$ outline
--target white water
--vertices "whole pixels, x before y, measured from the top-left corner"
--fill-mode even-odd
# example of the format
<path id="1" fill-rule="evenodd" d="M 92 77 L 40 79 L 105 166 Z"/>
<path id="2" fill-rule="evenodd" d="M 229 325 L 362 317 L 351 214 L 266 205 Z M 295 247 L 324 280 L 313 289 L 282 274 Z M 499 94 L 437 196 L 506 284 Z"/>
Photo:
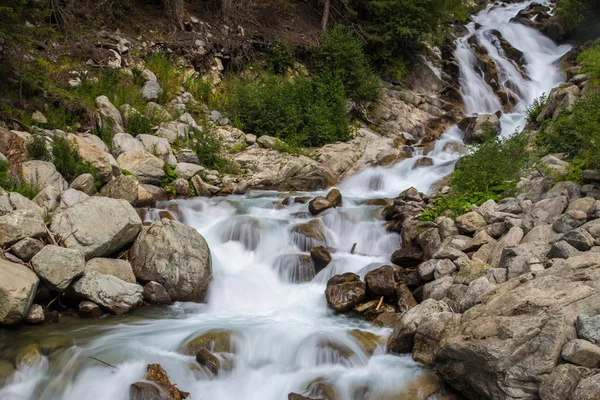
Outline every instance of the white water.
<path id="1" fill-rule="evenodd" d="M 150 311 L 139 310 L 137 320 L 123 319 L 121 324 L 91 322 L 77 328 L 55 329 L 51 336 L 74 338 L 75 346 L 54 354 L 34 369 L 20 371 L 10 384 L 0 390 L 0 399 L 127 400 L 130 384 L 143 378 L 147 363 L 160 363 L 180 389 L 191 393 L 191 399 L 246 400 L 282 400 L 291 392 L 305 393 L 309 383 L 317 379 L 333 384 L 341 400 L 366 399 L 371 395 L 387 393 L 403 399 L 419 399 L 419 395 L 409 391 L 410 383 L 426 372 L 408 357 L 389 356 L 382 345 L 370 357 L 351 336 L 350 331 L 358 328 L 386 337 L 390 329 L 376 328 L 362 321 L 334 315 L 327 309 L 324 296 L 325 281 L 334 274 L 351 271 L 361 275 L 389 261 L 390 254 L 400 246 L 400 236 L 387 232 L 376 216 L 378 207 L 360 205 L 364 198 L 391 197 L 412 186 L 427 193 L 436 181 L 450 173 L 460 155 L 462 132 L 453 126 L 442 137 L 428 155 L 434 164 L 413 169 L 415 163 L 426 156 L 420 155 L 389 168 L 371 168 L 351 177 L 339 186 L 345 198 L 343 207 L 326 212 L 321 218 L 327 229 L 327 244 L 338 249 L 331 264 L 310 281 L 303 283 L 290 282 L 288 277 L 311 278 L 310 266 L 295 261 L 294 255 L 308 253 L 302 242 L 295 243 L 290 227 L 307 220 L 307 206 L 297 203 L 280 210 L 272 205 L 280 199 L 277 193 L 259 193 L 215 199 L 196 199 L 178 202 L 185 223 L 197 229 L 207 240 L 212 251 L 214 275 L 206 304 L 179 303 L 165 309 Z M 531 1 L 486 10 L 473 19 L 483 26 L 477 30 L 469 23 L 469 36 L 475 35 L 506 75 L 502 85 L 510 81 L 518 90 L 520 100 L 513 112 L 502 116 L 503 132 L 510 132 L 523 123 L 525 107 L 536 97 L 559 83 L 562 77 L 552 63 L 569 48 L 559 47 L 529 28 L 507 22 Z M 179 346 L 194 337 L 215 329 L 232 331 L 235 353 L 223 357 L 233 359 L 233 368 L 213 378 L 195 366 L 194 358 L 178 353 Z M 474 56 L 465 37 L 457 40 L 457 58 L 461 67 L 461 83 L 466 110 L 469 114 L 497 112 L 502 107 L 474 64 Z M 490 29 L 498 29 L 511 44 L 525 53 L 527 78 L 523 77 L 485 35 Z M 87 357 L 96 357 L 119 368 L 113 369 Z M 349 254 L 353 243 L 358 243 L 356 251 L 366 255 Z M 350 350 L 340 352 L 334 348 Z"/>

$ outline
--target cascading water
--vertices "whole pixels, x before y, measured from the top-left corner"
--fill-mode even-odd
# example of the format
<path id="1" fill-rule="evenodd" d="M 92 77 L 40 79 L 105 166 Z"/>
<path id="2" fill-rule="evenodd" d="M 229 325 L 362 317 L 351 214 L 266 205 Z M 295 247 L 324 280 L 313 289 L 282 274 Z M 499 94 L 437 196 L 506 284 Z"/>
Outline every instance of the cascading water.
<path id="1" fill-rule="evenodd" d="M 462 133 L 456 126 L 447 130 L 427 156 L 432 161 L 415 169 L 415 164 L 426 156 L 420 155 L 389 168 L 371 168 L 351 177 L 339 186 L 345 198 L 343 207 L 329 210 L 320 217 L 324 227 L 323 238 L 308 240 L 294 233 L 296 225 L 308 222 L 307 205 L 295 202 L 284 208 L 275 206 L 285 195 L 272 192 L 213 199 L 200 198 L 171 202 L 169 207 L 178 207 L 181 220 L 204 235 L 212 251 L 214 276 L 206 304 L 179 303 L 162 309 L 138 309 L 129 317 L 114 317 L 83 323 L 68 318 L 56 325 L 1 333 L 4 342 L 15 348 L 36 340 L 48 349 L 66 340 L 69 346 L 53 352 L 35 367 L 21 369 L 0 392 L 0 399 L 127 400 L 131 383 L 142 379 L 147 363 L 160 363 L 181 390 L 191 392 L 191 399 L 286 399 L 289 392 L 305 392 L 311 383 L 328 383 L 337 392 L 339 399 L 391 398 L 414 399 L 425 398 L 418 379 L 428 375 L 409 356 L 399 357 L 385 354 L 385 338 L 391 330 L 333 314 L 326 307 L 324 295 L 325 282 L 335 274 L 351 271 L 363 276 L 370 270 L 389 262 L 390 254 L 400 246 L 399 235 L 388 233 L 377 217 L 380 207 L 362 204 L 365 198 L 392 197 L 412 186 L 426 193 L 438 179 L 451 173 L 462 152 Z M 473 18 L 468 35 L 456 40 L 462 90 L 466 113 L 493 113 L 503 108 L 478 67 L 468 40 L 473 37 L 485 48 L 501 73 L 499 84 L 512 92 L 518 100 L 511 112 L 502 115 L 503 132 L 509 133 L 523 123 L 526 105 L 543 92 L 547 93 L 561 81 L 560 73 L 553 64 L 569 47 L 556 45 L 530 28 L 508 21 L 531 2 L 491 6 Z M 189 340 L 210 332 L 228 339 L 219 354 L 227 368 L 214 378 L 198 367 L 193 356 L 184 355 L 178 350 Z M 510 44 L 524 53 L 526 76 L 520 73 L 489 34 L 494 29 L 499 31 Z M 310 245 L 325 244 L 337 249 L 330 264 L 319 273 L 307 257 Z M 116 367 L 112 368 L 90 357 L 94 357 Z M 356 253 L 349 252 L 355 242 Z"/>

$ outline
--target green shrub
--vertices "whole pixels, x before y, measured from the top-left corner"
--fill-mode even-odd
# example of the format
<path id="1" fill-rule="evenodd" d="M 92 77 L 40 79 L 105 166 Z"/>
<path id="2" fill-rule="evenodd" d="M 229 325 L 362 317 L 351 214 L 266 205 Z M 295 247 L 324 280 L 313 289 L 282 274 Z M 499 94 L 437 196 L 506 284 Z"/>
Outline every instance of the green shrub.
<path id="1" fill-rule="evenodd" d="M 214 169 L 223 173 L 238 173 L 239 169 L 233 160 L 223 156 L 223 147 L 221 139 L 210 128 L 206 128 L 203 130 L 195 130 L 190 139 L 190 146 L 197 155 L 201 164 L 209 169 Z"/>
<path id="2" fill-rule="evenodd" d="M 568 34 L 584 39 L 597 37 L 600 30 L 600 0 L 558 0 L 555 12 Z"/>
<path id="3" fill-rule="evenodd" d="M 535 122 L 540 114 L 547 101 L 547 97 L 544 92 L 540 97 L 536 98 L 531 105 L 527 107 L 526 113 L 528 122 Z"/>
<path id="4" fill-rule="evenodd" d="M 39 193 L 40 189 L 36 182 L 27 182 L 20 176 L 10 169 L 8 161 L 0 161 L 0 188 L 10 192 L 16 192 L 32 200 Z"/>
<path id="5" fill-rule="evenodd" d="M 142 114 L 133 114 L 128 120 L 124 120 L 124 128 L 126 132 L 134 136 L 141 134 L 147 134 L 151 133 L 154 125 L 152 121 Z"/>
<path id="6" fill-rule="evenodd" d="M 286 42 L 276 41 L 268 46 L 266 53 L 267 61 L 267 67 L 269 72 L 276 74 L 280 74 L 284 73 L 287 69 L 293 65 L 294 61 L 294 57 L 289 45 Z"/>
<path id="7" fill-rule="evenodd" d="M 97 170 L 87 161 L 82 158 L 79 153 L 79 148 L 76 140 L 56 136 L 54 139 L 54 143 L 52 151 L 53 163 L 58 171 L 66 180 L 70 182 L 78 176 L 85 173 L 89 173 L 96 177 L 97 175 Z"/>
<path id="8" fill-rule="evenodd" d="M 165 176 L 160 184 L 162 188 L 175 194 L 175 190 L 172 185 L 172 182 L 179 178 L 175 172 L 175 167 L 177 166 L 167 163 L 166 162 L 164 166 Z"/>
<path id="9" fill-rule="evenodd" d="M 307 77 L 296 77 L 293 81 L 283 80 L 277 76 L 266 74 L 258 80 L 240 80 L 232 85 L 231 113 L 240 121 L 242 129 L 259 135 L 268 135 L 277 137 L 293 145 L 316 146 L 349 138 L 349 119 L 346 113 L 346 99 L 343 85 L 339 78 L 333 75 L 321 74 L 312 79 Z"/>
<path id="10" fill-rule="evenodd" d="M 458 161 L 454 174 L 450 182 L 452 188 L 449 193 L 438 198 L 431 209 L 421 214 L 421 219 L 432 220 L 447 212 L 455 216 L 467 212 L 472 204 L 479 205 L 490 199 L 498 200 L 502 196 L 513 194 L 524 169 L 528 167 L 531 157 L 530 153 L 527 148 L 527 138 L 525 134 L 519 133 L 505 139 L 498 137 L 489 137 L 483 142 L 472 147 L 470 153 Z"/>
<path id="11" fill-rule="evenodd" d="M 166 103 L 172 95 L 179 93 L 179 89 L 182 85 L 185 71 L 171 62 L 163 53 L 155 53 L 146 60 L 146 67 L 156 75 L 162 91 L 158 101 L 160 103 Z"/>
<path id="12" fill-rule="evenodd" d="M 51 155 L 46 144 L 46 140 L 42 136 L 38 135 L 33 135 L 32 141 L 26 146 L 29 157 L 36 160 L 49 161 L 51 160 Z"/>
<path id="13" fill-rule="evenodd" d="M 585 160 L 587 168 L 600 168 L 600 94 L 594 94 L 578 100 L 575 104 L 570 112 L 564 114 L 555 122 L 553 126 L 539 133 L 536 139 L 536 144 L 548 153 L 564 153 L 568 159 L 579 157 Z"/>
<path id="14" fill-rule="evenodd" d="M 589 74 L 590 77 L 595 84 L 600 84 L 600 45 L 597 45 L 583 52 L 582 52 L 578 58 L 578 60 L 582 65 L 583 67 L 582 72 Z"/>
<path id="15" fill-rule="evenodd" d="M 316 52 L 316 60 L 317 74 L 330 74 L 339 78 L 343 84 L 347 96 L 357 99 L 368 100 L 376 100 L 379 92 L 379 79 L 376 74 L 372 71 L 365 53 L 363 44 L 351 29 L 343 25 L 336 25 L 334 28 L 324 34 L 321 45 Z"/>

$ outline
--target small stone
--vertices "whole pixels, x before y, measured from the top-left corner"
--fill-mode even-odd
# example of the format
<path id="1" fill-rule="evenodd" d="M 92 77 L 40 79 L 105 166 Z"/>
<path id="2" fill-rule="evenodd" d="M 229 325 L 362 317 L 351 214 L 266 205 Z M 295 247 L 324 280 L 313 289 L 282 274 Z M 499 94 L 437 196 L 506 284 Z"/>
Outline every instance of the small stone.
<path id="1" fill-rule="evenodd" d="M 43 356 L 39 345 L 34 343 L 27 346 L 19 353 L 15 359 L 15 365 L 18 370 L 23 370 L 27 368 L 31 368 L 38 364 L 43 360 Z"/>
<path id="2" fill-rule="evenodd" d="M 327 283 L 326 294 L 327 305 L 336 312 L 345 312 L 349 311 L 355 306 L 365 299 L 366 295 L 366 286 L 360 279 L 358 275 L 351 273 L 347 273 L 340 275 L 333 276 Z"/>
<path id="3" fill-rule="evenodd" d="M 338 189 L 334 188 L 335 189 L 330 190 L 326 197 L 326 201 L 327 199 L 333 206 L 334 207 L 338 207 L 342 205 L 342 197 L 341 193 Z"/>
<path id="4" fill-rule="evenodd" d="M 43 249 L 44 244 L 41 240 L 37 239 L 29 238 L 25 238 L 15 244 L 9 248 L 10 252 L 25 262 L 29 262 L 37 253 Z"/>
<path id="5" fill-rule="evenodd" d="M 390 296 L 395 293 L 396 289 L 395 274 L 395 268 L 389 265 L 385 265 L 366 274 L 365 279 L 368 291 L 373 295 L 378 296 Z"/>
<path id="6" fill-rule="evenodd" d="M 326 246 L 317 246 L 310 249 L 310 254 L 314 264 L 315 270 L 315 274 L 317 274 L 322 270 L 327 267 L 332 260 L 332 256 Z"/>
<path id="7" fill-rule="evenodd" d="M 597 346 L 583 339 L 575 339 L 566 343 L 563 347 L 561 354 L 562 358 L 573 364 L 591 368 L 597 367 L 600 363 L 600 347 Z"/>
<path id="8" fill-rule="evenodd" d="M 580 338 L 585 339 L 593 343 L 600 345 L 600 315 L 590 317 L 586 315 L 581 315 L 577 317 L 576 325 L 577 333 Z"/>
<path id="9" fill-rule="evenodd" d="M 216 375 L 218 374 L 220 367 L 220 361 L 216 356 L 206 349 L 200 349 L 196 356 L 196 361 L 201 365 L 207 368 L 211 372 Z"/>
<path id="10" fill-rule="evenodd" d="M 98 318 L 102 315 L 102 311 L 100 307 L 96 304 L 92 302 L 88 301 L 82 301 L 78 307 L 78 312 L 81 317 L 88 318 Z"/>
<path id="11" fill-rule="evenodd" d="M 334 205 L 328 200 L 325 197 L 319 196 L 309 202 L 309 211 L 312 215 L 316 215 L 330 208 L 334 207 Z"/>
<path id="12" fill-rule="evenodd" d="M 32 115 L 31 120 L 33 123 L 40 124 L 44 124 L 48 123 L 48 121 L 46 117 L 40 112 L 39 111 L 35 111 Z"/>
<path id="13" fill-rule="evenodd" d="M 481 228 L 486 227 L 487 223 L 483 216 L 477 212 L 473 211 L 460 216 L 456 219 L 456 223 L 460 231 L 466 234 L 470 234 L 475 232 Z"/>
<path id="14" fill-rule="evenodd" d="M 166 289 L 160 284 L 156 282 L 152 281 L 147 283 L 144 287 L 143 292 L 143 296 L 145 301 L 152 304 L 170 304 L 172 301 Z"/>
<path id="15" fill-rule="evenodd" d="M 404 268 L 417 267 L 423 260 L 423 254 L 421 250 L 415 247 L 406 247 L 398 250 L 392 254 L 391 259 L 392 263 Z"/>
<path id="16" fill-rule="evenodd" d="M 27 322 L 31 324 L 39 324 L 44 322 L 45 318 L 44 310 L 42 306 L 37 304 L 33 304 L 30 309 L 26 318 Z"/>

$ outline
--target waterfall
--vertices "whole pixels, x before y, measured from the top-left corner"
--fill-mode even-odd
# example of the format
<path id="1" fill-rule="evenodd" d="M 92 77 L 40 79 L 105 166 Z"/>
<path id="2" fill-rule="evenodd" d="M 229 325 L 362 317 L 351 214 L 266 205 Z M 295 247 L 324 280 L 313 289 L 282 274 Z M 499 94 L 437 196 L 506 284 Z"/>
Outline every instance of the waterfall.
<path id="1" fill-rule="evenodd" d="M 33 329 L 25 336 L 12 331 L 5 334 L 11 345 L 19 346 L 36 337 L 43 341 L 67 341 L 69 345 L 44 357 L 44 362 L 29 369 L 22 369 L 0 392 L 1 399 L 104 400 L 128 400 L 130 384 L 142 379 L 147 363 L 160 363 L 180 389 L 191 393 L 191 399 L 246 400 L 283 400 L 291 392 L 308 393 L 315 383 L 326 383 L 344 400 L 375 398 L 416 398 L 410 386 L 429 374 L 408 356 L 386 355 L 385 340 L 392 330 L 373 326 L 365 321 L 334 315 L 326 306 L 324 294 L 326 280 L 337 273 L 354 272 L 364 277 L 367 272 L 389 262 L 391 253 L 400 246 L 400 236 L 387 231 L 377 216 L 382 207 L 363 204 L 366 198 L 391 197 L 412 186 L 427 193 L 436 181 L 452 172 L 456 161 L 464 154 L 463 133 L 456 125 L 445 131 L 432 148 L 416 150 L 418 155 L 389 168 L 377 167 L 362 171 L 339 184 L 345 200 L 342 207 L 328 210 L 318 219 L 322 222 L 322 236 L 315 242 L 334 248 L 331 263 L 320 272 L 316 271 L 307 251 L 307 239 L 298 237 L 296 227 L 311 220 L 306 204 L 293 203 L 282 209 L 272 204 L 281 201 L 284 194 L 261 192 L 223 198 L 199 198 L 170 202 L 169 207 L 178 206 L 177 218 L 196 229 L 206 238 L 212 253 L 214 279 L 210 287 L 206 304 L 177 303 L 169 307 L 133 310 L 132 315 L 85 321 L 67 317 L 61 323 Z M 536 97 L 560 83 L 562 78 L 554 62 L 568 50 L 568 46 L 558 46 L 532 29 L 508 21 L 532 1 L 522 3 L 491 5 L 472 19 L 466 36 L 456 39 L 456 58 L 460 65 L 460 85 L 467 115 L 502 111 L 502 105 L 477 64 L 472 42 L 484 48 L 500 72 L 498 85 L 513 94 L 518 101 L 511 110 L 502 113 L 501 122 L 505 135 L 524 125 L 526 107 Z M 191 339 L 215 331 L 225 334 L 228 349 L 220 355 L 231 366 L 215 377 L 200 368 L 193 357 L 182 354 L 178 349 Z M 492 31 L 499 31 L 506 41 L 524 54 L 524 65 L 520 67 L 507 58 Z M 379 338 L 371 355 L 355 330 L 368 332 Z M 90 356 L 117 367 L 111 369 Z M 355 254 L 350 251 L 356 242 Z"/>

